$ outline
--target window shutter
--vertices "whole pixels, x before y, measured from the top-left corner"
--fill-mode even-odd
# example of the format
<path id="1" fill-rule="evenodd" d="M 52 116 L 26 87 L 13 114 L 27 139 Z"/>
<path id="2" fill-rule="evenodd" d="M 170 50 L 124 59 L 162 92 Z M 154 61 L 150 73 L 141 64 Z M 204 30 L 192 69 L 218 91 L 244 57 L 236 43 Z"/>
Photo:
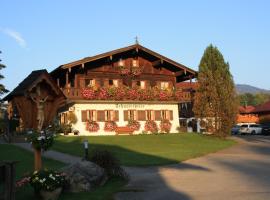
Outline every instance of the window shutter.
<path id="1" fill-rule="evenodd" d="M 145 121 L 146 119 L 145 111 L 143 110 L 139 110 L 137 111 L 138 113 L 138 120 L 141 121 Z"/>
<path id="2" fill-rule="evenodd" d="M 105 120 L 105 111 L 101 110 L 97 111 L 97 121 L 102 122 L 106 121 Z"/>
<path id="3" fill-rule="evenodd" d="M 170 110 L 170 120 L 173 120 L 173 112 L 174 111 Z"/>
<path id="4" fill-rule="evenodd" d="M 97 111 L 95 110 L 91 111 L 93 112 L 93 121 L 97 121 Z"/>
<path id="5" fill-rule="evenodd" d="M 86 122 L 87 120 L 87 111 L 86 110 L 82 110 L 81 113 L 81 120 L 82 122 Z"/>
<path id="6" fill-rule="evenodd" d="M 124 110 L 124 121 L 128 121 L 128 111 L 126 110 Z"/>
<path id="7" fill-rule="evenodd" d="M 115 119 L 113 120 L 118 121 L 119 121 L 119 111 L 117 110 L 113 111 L 115 112 Z"/>
<path id="8" fill-rule="evenodd" d="M 151 120 L 155 120 L 155 114 L 154 110 L 151 110 Z"/>
<path id="9" fill-rule="evenodd" d="M 155 120 L 157 121 L 161 121 L 161 111 L 160 110 L 156 110 L 155 113 Z"/>

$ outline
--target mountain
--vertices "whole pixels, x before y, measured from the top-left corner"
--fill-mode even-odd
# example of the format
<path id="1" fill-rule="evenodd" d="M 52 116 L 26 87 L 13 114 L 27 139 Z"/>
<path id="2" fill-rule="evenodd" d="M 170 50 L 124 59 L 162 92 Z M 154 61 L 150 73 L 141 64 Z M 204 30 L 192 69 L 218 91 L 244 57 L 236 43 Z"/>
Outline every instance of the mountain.
<path id="1" fill-rule="evenodd" d="M 257 93 L 270 93 L 270 90 L 263 89 L 255 87 L 250 85 L 244 84 L 236 84 L 236 89 L 239 94 L 248 93 L 256 94 Z"/>

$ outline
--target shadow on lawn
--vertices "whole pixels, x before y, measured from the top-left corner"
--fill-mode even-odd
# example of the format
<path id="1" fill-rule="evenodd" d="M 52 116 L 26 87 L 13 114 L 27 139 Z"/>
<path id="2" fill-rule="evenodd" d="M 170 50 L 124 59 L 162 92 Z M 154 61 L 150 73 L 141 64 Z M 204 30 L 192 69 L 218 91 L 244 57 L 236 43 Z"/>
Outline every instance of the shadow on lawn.
<path id="1" fill-rule="evenodd" d="M 211 172 L 209 169 L 198 165 L 189 164 L 185 163 L 176 164 L 178 161 L 157 156 L 138 152 L 118 146 L 114 145 L 102 144 L 93 144 L 89 143 L 89 155 L 95 149 L 107 150 L 113 153 L 116 157 L 120 159 L 122 165 L 128 164 L 134 166 L 138 166 L 140 162 L 150 164 L 153 166 L 141 167 L 124 167 L 124 168 L 130 176 L 130 181 L 126 187 L 114 197 L 118 200 L 138 200 L 138 199 L 142 200 L 146 199 L 149 200 L 153 199 L 157 200 L 160 199 L 191 200 L 191 197 L 184 193 L 178 190 L 173 189 L 167 182 L 166 178 L 160 173 L 161 167 L 163 171 L 173 169 L 173 171 L 192 170 L 208 171 Z M 70 147 L 70 153 L 76 151 L 75 155 L 79 155 L 83 156 L 84 152 L 83 148 L 71 148 L 75 145 L 82 144 L 83 138 L 75 138 L 69 141 L 65 141 Z M 57 145 L 57 141 L 54 149 L 61 151 Z M 66 148 L 64 152 L 69 152 Z M 154 166 L 162 164 L 164 166 Z"/>

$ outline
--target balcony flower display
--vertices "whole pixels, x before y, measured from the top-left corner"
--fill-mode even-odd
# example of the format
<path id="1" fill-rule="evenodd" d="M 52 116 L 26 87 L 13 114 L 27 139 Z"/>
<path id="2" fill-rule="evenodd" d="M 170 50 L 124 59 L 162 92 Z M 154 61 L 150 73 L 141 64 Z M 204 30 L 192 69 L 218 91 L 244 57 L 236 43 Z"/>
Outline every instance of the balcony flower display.
<path id="1" fill-rule="evenodd" d="M 165 119 L 161 121 L 160 124 L 160 128 L 161 132 L 169 133 L 171 129 L 172 124 L 171 124 L 169 120 Z"/>
<path id="2" fill-rule="evenodd" d="M 128 90 L 126 95 L 128 99 L 133 100 L 137 100 L 138 99 L 140 94 L 139 93 L 137 88 L 133 88 L 129 90 Z"/>
<path id="3" fill-rule="evenodd" d="M 93 100 L 97 98 L 96 92 L 94 88 L 83 88 L 81 92 L 83 97 L 84 98 L 89 100 Z"/>
<path id="4" fill-rule="evenodd" d="M 139 90 L 139 100 L 150 101 L 155 99 L 153 98 L 155 98 L 151 89 L 143 89 Z"/>
<path id="5" fill-rule="evenodd" d="M 137 131 L 140 129 L 140 123 L 136 120 L 129 120 L 127 126 L 132 129 L 132 130 Z"/>
<path id="6" fill-rule="evenodd" d="M 104 130 L 106 131 L 110 131 L 108 132 L 116 131 L 114 130 L 118 127 L 117 126 L 116 122 L 112 121 L 107 121 L 106 123 L 105 121 Z"/>
<path id="7" fill-rule="evenodd" d="M 109 98 L 109 94 L 107 89 L 105 88 L 100 88 L 100 90 L 98 92 L 98 98 L 101 100 L 107 100 Z"/>
<path id="8" fill-rule="evenodd" d="M 133 76 L 137 76 L 141 74 L 143 69 L 141 67 L 135 66 L 137 67 L 132 67 L 130 75 L 131 74 Z"/>
<path id="9" fill-rule="evenodd" d="M 118 66 L 119 71 L 121 75 L 127 75 L 131 72 L 130 71 L 129 67 L 125 66 Z"/>
<path id="10" fill-rule="evenodd" d="M 114 100 L 124 100 L 126 95 L 126 89 L 123 87 L 119 87 L 115 88 L 115 93 Z"/>
<path id="11" fill-rule="evenodd" d="M 99 129 L 100 128 L 98 123 L 94 121 L 87 121 L 86 124 L 86 130 L 90 132 L 97 132 Z"/>
<path id="12" fill-rule="evenodd" d="M 145 122 L 145 127 L 144 125 L 145 131 L 149 132 L 147 131 L 150 131 L 152 133 L 157 133 L 158 131 L 158 127 L 155 121 L 151 120 L 149 120 Z"/>

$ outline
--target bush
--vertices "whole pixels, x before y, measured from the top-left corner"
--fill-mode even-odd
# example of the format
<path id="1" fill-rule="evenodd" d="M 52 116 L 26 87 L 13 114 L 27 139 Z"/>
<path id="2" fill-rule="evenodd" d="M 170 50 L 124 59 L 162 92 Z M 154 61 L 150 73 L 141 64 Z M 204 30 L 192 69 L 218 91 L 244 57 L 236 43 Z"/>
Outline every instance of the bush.
<path id="1" fill-rule="evenodd" d="M 105 171 L 109 177 L 119 177 L 124 179 L 128 179 L 128 175 L 120 165 L 120 161 L 110 152 L 106 150 L 101 150 L 95 149 L 91 154 L 89 160 L 95 163 L 101 167 L 104 168 Z"/>

